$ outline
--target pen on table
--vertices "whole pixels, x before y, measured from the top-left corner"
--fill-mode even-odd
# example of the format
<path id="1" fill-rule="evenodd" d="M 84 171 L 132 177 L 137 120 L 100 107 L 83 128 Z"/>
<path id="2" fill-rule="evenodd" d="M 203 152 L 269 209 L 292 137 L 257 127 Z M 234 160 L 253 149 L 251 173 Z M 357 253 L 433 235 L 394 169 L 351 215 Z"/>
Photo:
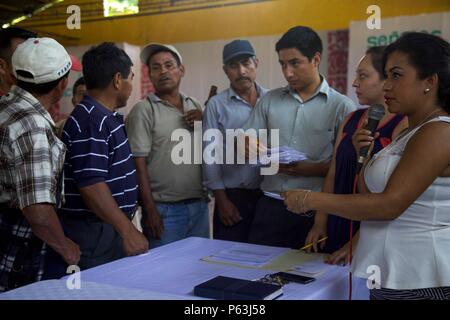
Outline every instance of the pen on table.
<path id="1" fill-rule="evenodd" d="M 299 250 L 303 250 L 308 248 L 314 245 L 312 244 L 314 243 L 310 243 L 306 245 L 299 249 Z M 319 243 L 327 239 L 328 237 L 326 236 L 322 238 L 317 241 L 317 243 Z"/>

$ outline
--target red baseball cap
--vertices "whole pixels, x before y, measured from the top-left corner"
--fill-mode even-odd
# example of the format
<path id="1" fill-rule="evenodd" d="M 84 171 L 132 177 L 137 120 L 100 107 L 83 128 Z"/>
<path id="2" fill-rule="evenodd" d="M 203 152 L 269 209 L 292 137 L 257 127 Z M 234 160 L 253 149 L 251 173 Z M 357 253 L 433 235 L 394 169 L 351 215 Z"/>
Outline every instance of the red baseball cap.
<path id="1" fill-rule="evenodd" d="M 82 70 L 82 65 L 78 58 L 75 55 L 69 54 L 70 58 L 72 62 L 71 70 L 79 72 L 83 71 Z"/>

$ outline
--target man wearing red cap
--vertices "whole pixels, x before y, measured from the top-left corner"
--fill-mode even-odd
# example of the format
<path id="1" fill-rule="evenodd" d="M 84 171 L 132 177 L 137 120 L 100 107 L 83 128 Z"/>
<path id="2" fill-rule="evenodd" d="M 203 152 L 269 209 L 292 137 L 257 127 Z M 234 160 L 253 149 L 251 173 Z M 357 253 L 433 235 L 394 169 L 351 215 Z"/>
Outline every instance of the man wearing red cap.
<path id="1" fill-rule="evenodd" d="M 81 72 L 82 70 L 82 65 L 78 58 L 74 55 L 70 54 L 69 55 L 72 62 L 72 66 L 71 69 L 72 71 Z"/>

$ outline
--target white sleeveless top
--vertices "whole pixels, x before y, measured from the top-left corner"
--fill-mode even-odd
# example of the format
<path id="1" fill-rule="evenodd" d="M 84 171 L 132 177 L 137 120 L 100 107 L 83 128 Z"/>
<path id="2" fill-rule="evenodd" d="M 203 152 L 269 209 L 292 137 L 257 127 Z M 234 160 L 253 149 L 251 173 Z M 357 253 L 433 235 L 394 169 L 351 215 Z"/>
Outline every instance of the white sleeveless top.
<path id="1" fill-rule="evenodd" d="M 411 289 L 450 286 L 450 178 L 437 178 L 396 220 L 384 221 L 362 221 L 360 229 L 360 237 L 352 264 L 352 271 L 356 277 L 368 278 L 374 272 L 371 266 L 378 266 L 380 271 L 381 288 L 394 289 Z M 369 162 L 365 170 L 365 181 L 367 186 L 372 193 L 379 193 L 383 191 L 393 171 L 397 165 L 409 140 L 424 123 L 393 142 L 374 156 Z M 426 122 L 442 121 L 450 123 L 450 117 L 437 117 Z"/>

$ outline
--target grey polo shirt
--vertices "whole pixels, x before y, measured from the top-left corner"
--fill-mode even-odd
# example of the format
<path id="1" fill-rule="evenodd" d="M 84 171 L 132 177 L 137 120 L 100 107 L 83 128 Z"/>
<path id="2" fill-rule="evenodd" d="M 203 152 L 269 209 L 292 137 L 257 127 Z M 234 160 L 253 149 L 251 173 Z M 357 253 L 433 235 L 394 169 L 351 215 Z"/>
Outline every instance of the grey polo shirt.
<path id="1" fill-rule="evenodd" d="M 172 150 L 180 141 L 171 141 L 171 136 L 174 130 L 182 128 L 189 131 L 192 142 L 194 141 L 194 132 L 188 126 L 181 112 L 177 108 L 162 100 L 154 94 L 149 94 L 147 98 L 137 103 L 132 109 L 126 120 L 126 127 L 132 153 L 136 157 L 146 157 L 147 170 L 149 175 L 151 189 L 154 200 L 158 202 L 173 202 L 193 198 L 201 198 L 203 194 L 201 164 L 194 164 L 194 143 L 191 144 L 191 164 L 175 164 L 171 158 Z M 202 110 L 201 105 L 194 99 L 182 94 L 183 103 L 185 112 L 192 109 Z M 201 149 L 201 140 L 197 144 Z M 202 139 L 200 134 L 198 139 Z"/>
<path id="2" fill-rule="evenodd" d="M 213 190 L 231 188 L 235 188 L 254 189 L 259 188 L 261 182 L 260 169 L 254 165 L 236 164 L 226 164 L 226 129 L 237 129 L 242 128 L 250 116 L 253 106 L 239 96 L 232 88 L 228 88 L 209 100 L 203 116 L 203 128 L 204 132 L 208 129 L 219 129 L 223 136 L 223 164 L 209 164 L 203 163 L 203 173 L 204 185 L 208 188 Z M 268 90 L 256 84 L 259 100 Z M 202 142 L 204 147 L 217 142 L 213 141 Z"/>
<path id="3" fill-rule="evenodd" d="M 322 76 L 321 84 L 316 92 L 308 100 L 304 101 L 289 86 L 269 91 L 258 103 L 244 126 L 245 130 L 251 128 L 257 129 L 279 129 L 279 146 L 288 146 L 305 153 L 310 161 L 316 163 L 327 162 L 331 160 L 334 143 L 336 139 L 339 127 L 345 116 L 356 109 L 355 105 L 350 99 L 331 88 Z M 282 174 L 264 176 L 261 186 L 261 190 L 279 193 L 290 189 L 297 188 L 320 190 L 323 182 L 323 177 L 311 177 L 293 176 Z M 271 141 L 270 130 L 267 141 Z"/>

